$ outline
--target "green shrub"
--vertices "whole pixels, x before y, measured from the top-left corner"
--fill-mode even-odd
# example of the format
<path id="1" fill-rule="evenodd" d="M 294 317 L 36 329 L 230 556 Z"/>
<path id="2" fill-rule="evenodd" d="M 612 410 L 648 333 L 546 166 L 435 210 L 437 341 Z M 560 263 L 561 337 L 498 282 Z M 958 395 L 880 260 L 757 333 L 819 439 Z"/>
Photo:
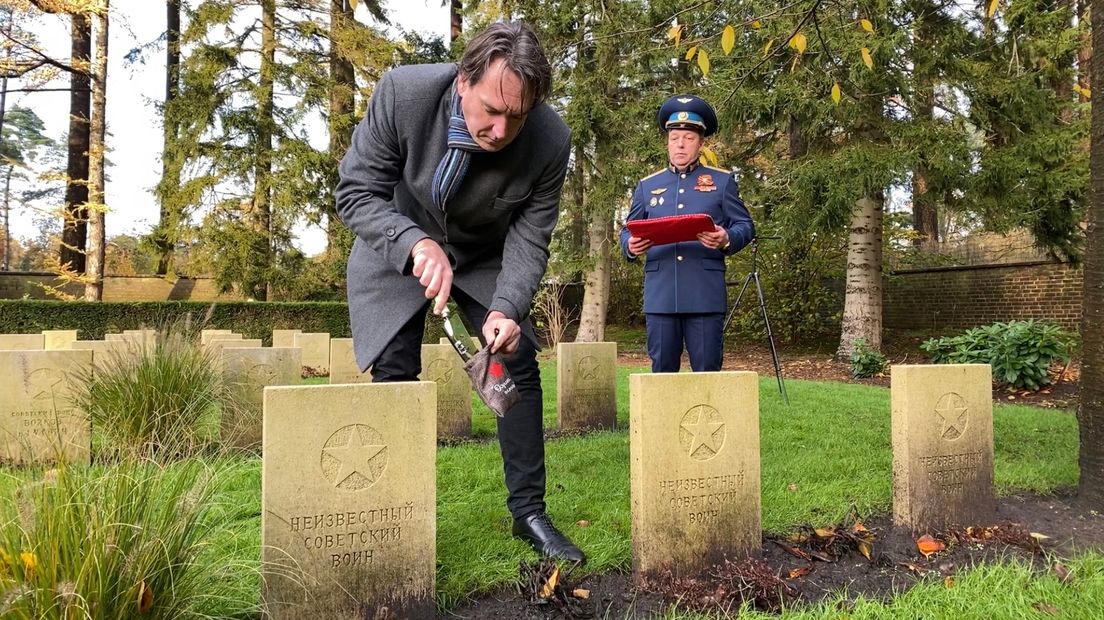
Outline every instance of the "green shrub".
<path id="1" fill-rule="evenodd" d="M 97 364 L 94 372 L 88 372 L 76 382 L 79 387 L 75 397 L 77 406 L 90 416 L 98 441 L 103 442 L 98 451 L 109 455 L 130 454 L 162 458 L 191 453 L 203 444 L 218 415 L 221 375 L 215 357 L 201 346 L 195 334 L 184 324 L 157 331 L 154 343 L 131 343 L 127 349 L 105 355 Z"/>
<path id="2" fill-rule="evenodd" d="M 1050 382 L 1048 371 L 1051 364 L 1057 361 L 1067 362 L 1076 343 L 1077 335 L 1052 324 L 1028 320 L 994 324 L 969 329 L 960 335 L 929 339 L 919 346 L 927 353 L 933 363 L 987 363 L 991 365 L 994 379 L 1014 388 L 1036 390 Z"/>
<path id="3" fill-rule="evenodd" d="M 215 605 L 237 607 L 241 613 L 257 612 L 255 603 L 234 602 L 227 589 L 227 565 L 244 570 L 235 558 L 215 558 L 222 565 L 196 562 L 214 524 L 216 470 L 197 460 L 179 461 L 167 469 L 148 461 L 128 460 L 105 469 L 65 466 L 23 486 L 7 501 L 0 531 L 0 618 L 156 618 L 209 617 L 208 610 Z"/>
<path id="4" fill-rule="evenodd" d="M 852 376 L 856 378 L 871 377 L 883 372 L 887 364 L 887 358 L 879 351 L 870 347 L 864 339 L 859 339 L 854 343 L 854 347 L 849 359 Z"/>

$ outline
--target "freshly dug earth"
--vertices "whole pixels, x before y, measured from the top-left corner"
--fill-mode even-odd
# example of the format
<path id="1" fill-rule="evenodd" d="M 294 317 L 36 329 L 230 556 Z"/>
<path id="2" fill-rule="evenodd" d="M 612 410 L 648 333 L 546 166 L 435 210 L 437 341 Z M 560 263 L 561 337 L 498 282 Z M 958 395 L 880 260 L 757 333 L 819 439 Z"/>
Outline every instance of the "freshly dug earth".
<path id="1" fill-rule="evenodd" d="M 553 567 L 550 563 L 520 563 L 518 583 L 450 610 L 446 617 L 488 620 L 514 620 L 586 617 L 609 618 L 644 618 L 660 616 L 676 600 L 683 608 L 719 611 L 738 608 L 742 600 L 751 600 L 759 609 L 776 610 L 782 604 L 813 603 L 846 589 L 849 594 L 885 599 L 925 578 L 953 583 L 954 576 L 974 565 L 1000 558 L 1021 557 L 1039 569 L 1063 576 L 1064 567 L 1053 558 L 1067 556 L 1083 548 L 1104 551 L 1104 513 L 1079 504 L 1075 497 L 1016 495 L 999 499 L 995 521 L 967 530 L 934 533 L 935 544 L 924 542 L 924 551 L 932 552 L 929 543 L 944 548 L 925 556 L 912 532 L 893 526 L 888 515 L 857 516 L 842 525 L 813 524 L 787 537 L 766 536 L 757 557 L 715 567 L 711 574 L 692 580 L 662 576 L 642 585 L 625 573 L 592 574 L 581 568 L 559 575 L 558 587 L 540 596 Z M 781 354 L 783 378 L 889 386 L 889 374 L 865 379 L 851 378 L 849 364 L 835 361 L 830 354 Z M 994 387 L 993 400 L 1051 408 L 1071 408 L 1077 405 L 1079 370 L 1077 362 L 1051 370 L 1052 386 L 1035 393 Z M 726 356 L 723 370 L 754 370 L 765 376 L 774 376 L 769 348 L 749 346 Z M 649 366 L 645 353 L 629 352 L 620 355 L 621 365 Z M 920 356 L 904 354 L 889 358 L 891 363 L 924 363 Z M 571 595 L 579 588 L 589 591 L 586 601 Z"/>

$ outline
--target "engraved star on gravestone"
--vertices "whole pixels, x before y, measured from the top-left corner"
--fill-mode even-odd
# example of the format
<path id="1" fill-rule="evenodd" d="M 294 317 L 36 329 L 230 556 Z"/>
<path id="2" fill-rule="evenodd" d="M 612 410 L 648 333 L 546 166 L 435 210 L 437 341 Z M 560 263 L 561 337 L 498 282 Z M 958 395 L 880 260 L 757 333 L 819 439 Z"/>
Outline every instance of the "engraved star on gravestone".
<path id="1" fill-rule="evenodd" d="M 431 362 L 427 368 L 426 373 L 429 380 L 441 383 L 451 383 L 454 371 L 454 366 L 444 359 L 436 359 Z"/>
<path id="2" fill-rule="evenodd" d="M 367 488 L 379 479 L 387 465 L 387 447 L 378 431 L 366 425 L 360 424 L 352 424 L 339 429 L 332 434 L 324 445 L 321 456 L 321 466 L 324 477 L 337 488 L 346 491 L 359 491 Z"/>
<path id="3" fill-rule="evenodd" d="M 62 372 L 54 368 L 39 368 L 29 373 L 28 378 L 29 394 L 32 400 L 37 402 L 42 401 L 48 401 L 52 399 L 56 391 L 60 389 L 64 379 Z"/>
<path id="4" fill-rule="evenodd" d="M 719 411 L 708 405 L 702 404 L 693 407 L 684 414 L 680 423 L 680 443 L 689 456 L 695 460 L 704 461 L 714 458 L 722 448 L 725 440 L 725 425 Z"/>
<path id="5" fill-rule="evenodd" d="M 948 392 L 938 400 L 935 411 L 940 419 L 940 436 L 947 440 L 955 440 L 964 434 L 969 420 L 967 403 L 958 393 Z"/>
<path id="6" fill-rule="evenodd" d="M 598 360 L 594 356 L 588 355 L 579 359 L 577 366 L 578 377 L 580 382 L 592 383 L 597 381 L 599 364 Z"/>
<path id="7" fill-rule="evenodd" d="M 251 367 L 246 373 L 246 375 L 250 381 L 258 385 L 270 385 L 274 383 L 279 374 L 276 368 L 269 364 L 258 364 Z"/>

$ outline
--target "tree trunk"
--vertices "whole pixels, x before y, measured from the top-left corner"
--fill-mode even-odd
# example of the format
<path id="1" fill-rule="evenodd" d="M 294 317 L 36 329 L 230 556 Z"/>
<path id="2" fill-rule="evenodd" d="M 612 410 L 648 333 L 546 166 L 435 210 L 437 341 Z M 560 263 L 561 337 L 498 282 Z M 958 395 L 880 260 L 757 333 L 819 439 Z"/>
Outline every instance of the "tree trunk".
<path id="1" fill-rule="evenodd" d="M 86 14 L 71 14 L 71 64 L 73 68 L 71 75 L 70 115 L 68 142 L 67 185 L 65 197 L 64 225 L 59 256 L 60 264 L 82 275 L 85 271 L 85 253 L 87 233 L 87 215 L 89 162 L 90 130 L 89 124 L 90 106 L 90 88 L 89 69 L 91 50 L 91 16 Z"/>
<path id="2" fill-rule="evenodd" d="M 87 207 L 89 215 L 89 233 L 87 272 L 90 278 L 85 284 L 84 301 L 102 301 L 106 238 L 105 223 L 106 204 L 105 195 L 105 168 L 106 100 L 109 9 L 109 0 L 103 0 L 103 4 L 96 14 L 97 31 L 96 36 L 95 65 L 93 71 L 92 109 L 90 131 L 89 166 L 89 203 Z"/>
<path id="3" fill-rule="evenodd" d="M 332 83 L 329 99 L 329 153 L 336 167 L 350 146 L 352 133 L 356 122 L 355 113 L 355 101 L 356 83 L 353 65 L 337 41 L 343 40 L 342 33 L 347 32 L 353 23 L 353 9 L 346 0 L 331 0 L 330 13 L 330 39 L 329 62 Z M 348 235 L 348 230 L 337 217 L 335 202 L 327 204 L 326 218 L 327 224 L 327 254 L 331 255 L 344 247 L 340 240 L 341 235 Z"/>
<path id="4" fill-rule="evenodd" d="M 1082 44 L 1078 51 L 1077 73 L 1076 80 L 1083 89 L 1079 94 L 1079 102 L 1088 103 L 1091 99 L 1086 96 L 1086 89 L 1091 92 L 1093 68 L 1092 55 L 1092 32 L 1087 29 L 1081 36 Z M 1089 23 L 1089 16 L 1090 8 L 1088 0 L 1079 0 L 1076 5 L 1079 18 L 1081 24 Z"/>
<path id="5" fill-rule="evenodd" d="M 166 79 L 164 109 L 162 169 L 159 222 L 153 239 L 158 255 L 156 274 L 167 275 L 171 265 L 175 243 L 182 218 L 178 201 L 171 197 L 179 190 L 181 175 L 181 155 L 175 151 L 179 127 L 170 109 L 179 92 L 180 66 L 180 0 L 166 0 Z"/>
<path id="6" fill-rule="evenodd" d="M 1098 508 L 1104 504 L 1104 106 L 1094 105 L 1091 110 L 1090 197 L 1084 264 L 1082 334 L 1083 345 L 1078 416 L 1080 435 L 1079 467 L 1080 471 L 1079 495 L 1084 505 Z M 1104 49 L 1104 0 L 1092 0 L 1092 41 L 1094 49 Z M 1104 92 L 1104 56 L 1094 55 L 1092 59 L 1092 92 L 1097 93 Z"/>
<path id="7" fill-rule="evenodd" d="M 254 298 L 260 300 L 272 300 L 272 287 L 266 272 L 271 266 L 272 249 L 271 226 L 271 206 L 270 202 L 272 167 L 272 144 L 274 117 L 275 33 L 275 0 L 262 0 L 262 24 L 261 61 L 257 94 L 257 135 L 255 173 L 255 183 L 253 203 L 257 229 L 263 238 L 263 245 L 255 259 L 254 267 L 263 270 L 266 274 L 263 280 L 264 284 L 257 286 L 253 293 Z"/>
<path id="8" fill-rule="evenodd" d="M 11 238 L 10 231 L 10 221 L 9 217 L 10 211 L 10 195 L 11 179 L 14 166 L 9 163 L 5 174 L 5 178 L 3 208 L 4 248 L 2 271 L 10 271 Z"/>
<path id="9" fill-rule="evenodd" d="M 606 322 L 610 289 L 612 223 L 603 210 L 592 211 L 589 218 L 588 235 L 592 267 L 586 272 L 584 293 L 579 326 L 575 342 L 604 342 L 604 329 Z"/>
<path id="10" fill-rule="evenodd" d="M 450 42 L 454 42 L 462 36 L 463 31 L 462 4 L 462 0 L 450 0 Z"/>
<path id="11" fill-rule="evenodd" d="M 858 200 L 852 214 L 849 233 L 846 275 L 845 302 L 841 327 L 841 336 L 837 356 L 841 359 L 847 359 L 856 347 L 856 342 L 863 339 L 870 348 L 880 351 L 882 314 L 882 221 L 884 197 L 878 192 Z"/>

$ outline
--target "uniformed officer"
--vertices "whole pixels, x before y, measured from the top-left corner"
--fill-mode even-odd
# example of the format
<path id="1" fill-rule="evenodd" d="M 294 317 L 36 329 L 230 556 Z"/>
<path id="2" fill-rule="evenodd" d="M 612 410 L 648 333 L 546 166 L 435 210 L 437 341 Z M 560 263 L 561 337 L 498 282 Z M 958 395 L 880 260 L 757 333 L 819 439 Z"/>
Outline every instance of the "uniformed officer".
<path id="1" fill-rule="evenodd" d="M 732 172 L 698 164 L 704 138 L 713 134 L 719 125 L 713 108 L 701 98 L 690 95 L 677 95 L 666 100 L 659 109 L 657 119 L 660 128 L 667 133 L 668 166 L 641 180 L 634 189 L 628 221 L 700 213 L 711 215 L 715 225 L 712 231 L 699 233 L 696 240 L 655 246 L 649 239 L 632 236 L 626 226 L 620 233 L 621 248 L 628 260 L 633 261 L 645 254 L 644 308 L 647 330 L 647 345 L 653 372 L 678 372 L 684 346 L 688 353 L 692 371 L 720 371 L 722 360 L 723 324 L 727 302 L 725 283 L 725 258 L 747 245 L 755 235 L 753 222 L 739 194 L 738 182 Z"/>

